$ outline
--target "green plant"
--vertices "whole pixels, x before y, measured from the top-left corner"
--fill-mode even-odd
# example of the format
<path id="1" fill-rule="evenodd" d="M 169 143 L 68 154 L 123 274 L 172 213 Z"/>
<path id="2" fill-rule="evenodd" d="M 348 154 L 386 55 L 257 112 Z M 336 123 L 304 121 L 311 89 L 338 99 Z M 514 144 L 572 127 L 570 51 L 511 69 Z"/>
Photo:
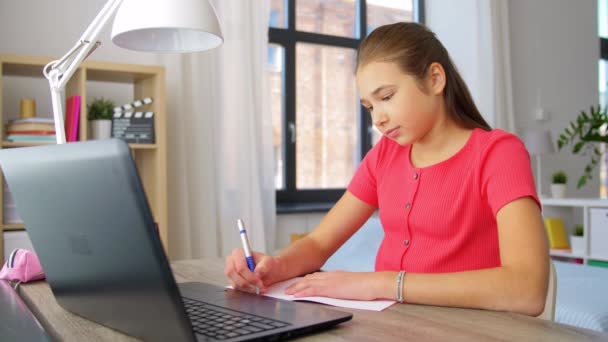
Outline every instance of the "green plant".
<path id="1" fill-rule="evenodd" d="M 100 98 L 95 98 L 88 107 L 88 114 L 87 116 L 88 120 L 111 120 L 113 115 L 113 109 L 115 106 L 114 102 L 108 99 Z"/>
<path id="2" fill-rule="evenodd" d="M 574 227 L 574 236 L 584 236 L 584 226 L 581 224 L 575 224 Z"/>
<path id="3" fill-rule="evenodd" d="M 589 114 L 582 110 L 575 120 L 571 121 L 569 126 L 561 133 L 557 142 L 559 151 L 567 145 L 572 145 L 572 153 L 586 155 L 590 156 L 590 161 L 584 168 L 583 174 L 578 181 L 577 188 L 580 188 L 586 184 L 587 180 L 592 179 L 592 172 L 601 159 L 601 151 L 598 144 L 608 142 L 608 136 L 604 133 L 608 123 L 608 107 L 602 109 L 599 105 L 596 107 L 591 106 Z"/>
<path id="4" fill-rule="evenodd" d="M 555 184 L 566 184 L 568 179 L 568 178 L 565 172 L 561 170 L 560 170 L 552 174 L 552 183 Z"/>

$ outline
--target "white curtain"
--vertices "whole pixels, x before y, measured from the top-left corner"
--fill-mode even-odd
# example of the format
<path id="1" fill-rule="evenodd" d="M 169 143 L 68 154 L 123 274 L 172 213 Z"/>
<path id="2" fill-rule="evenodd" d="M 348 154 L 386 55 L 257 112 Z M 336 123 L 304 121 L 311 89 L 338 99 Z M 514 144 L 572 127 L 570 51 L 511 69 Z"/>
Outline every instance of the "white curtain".
<path id="1" fill-rule="evenodd" d="M 252 246 L 255 250 L 268 251 L 274 246 L 275 200 L 270 102 L 265 70 L 268 41 L 268 1 L 230 0 L 211 0 L 220 19 L 225 43 L 215 50 L 187 55 L 168 55 L 159 57 L 167 72 L 169 235 L 169 248 L 172 259 L 225 256 L 241 244 L 235 220 L 242 218 L 247 226 Z"/>
<path id="2" fill-rule="evenodd" d="M 479 75 L 480 109 L 486 116 L 493 127 L 503 129 L 510 132 L 515 133 L 515 118 L 513 104 L 510 51 L 508 5 L 506 0 L 477 0 L 478 33 L 480 70 Z"/>

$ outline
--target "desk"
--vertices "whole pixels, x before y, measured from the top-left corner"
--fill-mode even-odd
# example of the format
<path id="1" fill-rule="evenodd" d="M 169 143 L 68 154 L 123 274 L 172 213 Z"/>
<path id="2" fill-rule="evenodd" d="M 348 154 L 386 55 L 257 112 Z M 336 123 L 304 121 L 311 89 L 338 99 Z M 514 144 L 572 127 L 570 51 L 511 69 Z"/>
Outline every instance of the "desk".
<path id="1" fill-rule="evenodd" d="M 340 309 L 354 313 L 352 320 L 320 333 L 303 337 L 298 341 L 386 341 L 390 340 L 435 341 L 456 340 L 471 341 L 501 339 L 499 340 L 574 341 L 590 340 L 595 341 L 608 341 L 608 335 L 585 329 L 577 328 L 517 314 L 479 310 L 403 304 L 393 306 L 382 312 Z M 135 341 L 136 339 L 74 315 L 62 309 L 56 302 L 46 281 L 20 285 L 20 293 L 24 300 L 52 336 L 64 341 Z M 171 263 L 177 282 L 200 281 L 222 286 L 227 283 L 223 274 L 223 259 L 206 259 L 200 260 L 182 261 Z"/>

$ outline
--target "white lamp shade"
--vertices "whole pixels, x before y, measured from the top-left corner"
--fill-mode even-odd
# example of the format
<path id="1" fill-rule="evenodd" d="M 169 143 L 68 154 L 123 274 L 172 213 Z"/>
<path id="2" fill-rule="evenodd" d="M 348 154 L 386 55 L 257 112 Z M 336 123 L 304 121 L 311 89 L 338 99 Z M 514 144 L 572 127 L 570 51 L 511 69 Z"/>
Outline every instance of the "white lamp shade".
<path id="1" fill-rule="evenodd" d="M 539 155 L 554 152 L 554 147 L 553 143 L 551 139 L 551 135 L 549 130 L 539 130 L 533 129 L 526 132 L 524 140 L 529 153 L 532 155 Z"/>
<path id="2" fill-rule="evenodd" d="M 184 53 L 202 51 L 214 48 L 222 44 L 223 39 L 219 22 L 214 9 L 207 0 L 124 0 L 116 14 L 111 35 L 113 43 L 123 48 L 140 51 L 165 53 L 170 52 L 179 52 Z"/>

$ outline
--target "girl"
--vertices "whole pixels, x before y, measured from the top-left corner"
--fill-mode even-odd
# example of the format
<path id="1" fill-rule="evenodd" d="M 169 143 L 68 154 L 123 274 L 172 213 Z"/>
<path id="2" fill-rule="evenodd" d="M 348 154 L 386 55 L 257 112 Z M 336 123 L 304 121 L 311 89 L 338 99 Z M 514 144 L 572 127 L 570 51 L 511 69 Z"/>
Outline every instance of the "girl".
<path id="1" fill-rule="evenodd" d="M 492 130 L 479 113 L 465 84 L 453 64 L 446 50 L 433 33 L 422 25 L 414 23 L 397 23 L 376 28 L 359 47 L 356 72 L 356 79 L 362 105 L 368 109 L 374 124 L 383 134 L 382 138 L 366 155 L 342 197 L 312 232 L 283 250 L 277 257 L 254 252 L 257 267 L 252 273 L 248 269 L 242 249 L 236 249 L 226 260 L 225 273 L 233 287 L 248 291 L 261 290 L 278 281 L 306 274 L 303 279 L 286 290 L 287 294 L 366 300 L 388 298 L 411 303 L 511 311 L 536 316 L 543 311 L 548 284 L 549 268 L 548 247 L 527 151 L 521 141 L 514 135 L 497 129 Z M 325 262 L 377 209 L 384 229 L 384 238 L 376 256 L 375 272 L 316 272 Z"/>

